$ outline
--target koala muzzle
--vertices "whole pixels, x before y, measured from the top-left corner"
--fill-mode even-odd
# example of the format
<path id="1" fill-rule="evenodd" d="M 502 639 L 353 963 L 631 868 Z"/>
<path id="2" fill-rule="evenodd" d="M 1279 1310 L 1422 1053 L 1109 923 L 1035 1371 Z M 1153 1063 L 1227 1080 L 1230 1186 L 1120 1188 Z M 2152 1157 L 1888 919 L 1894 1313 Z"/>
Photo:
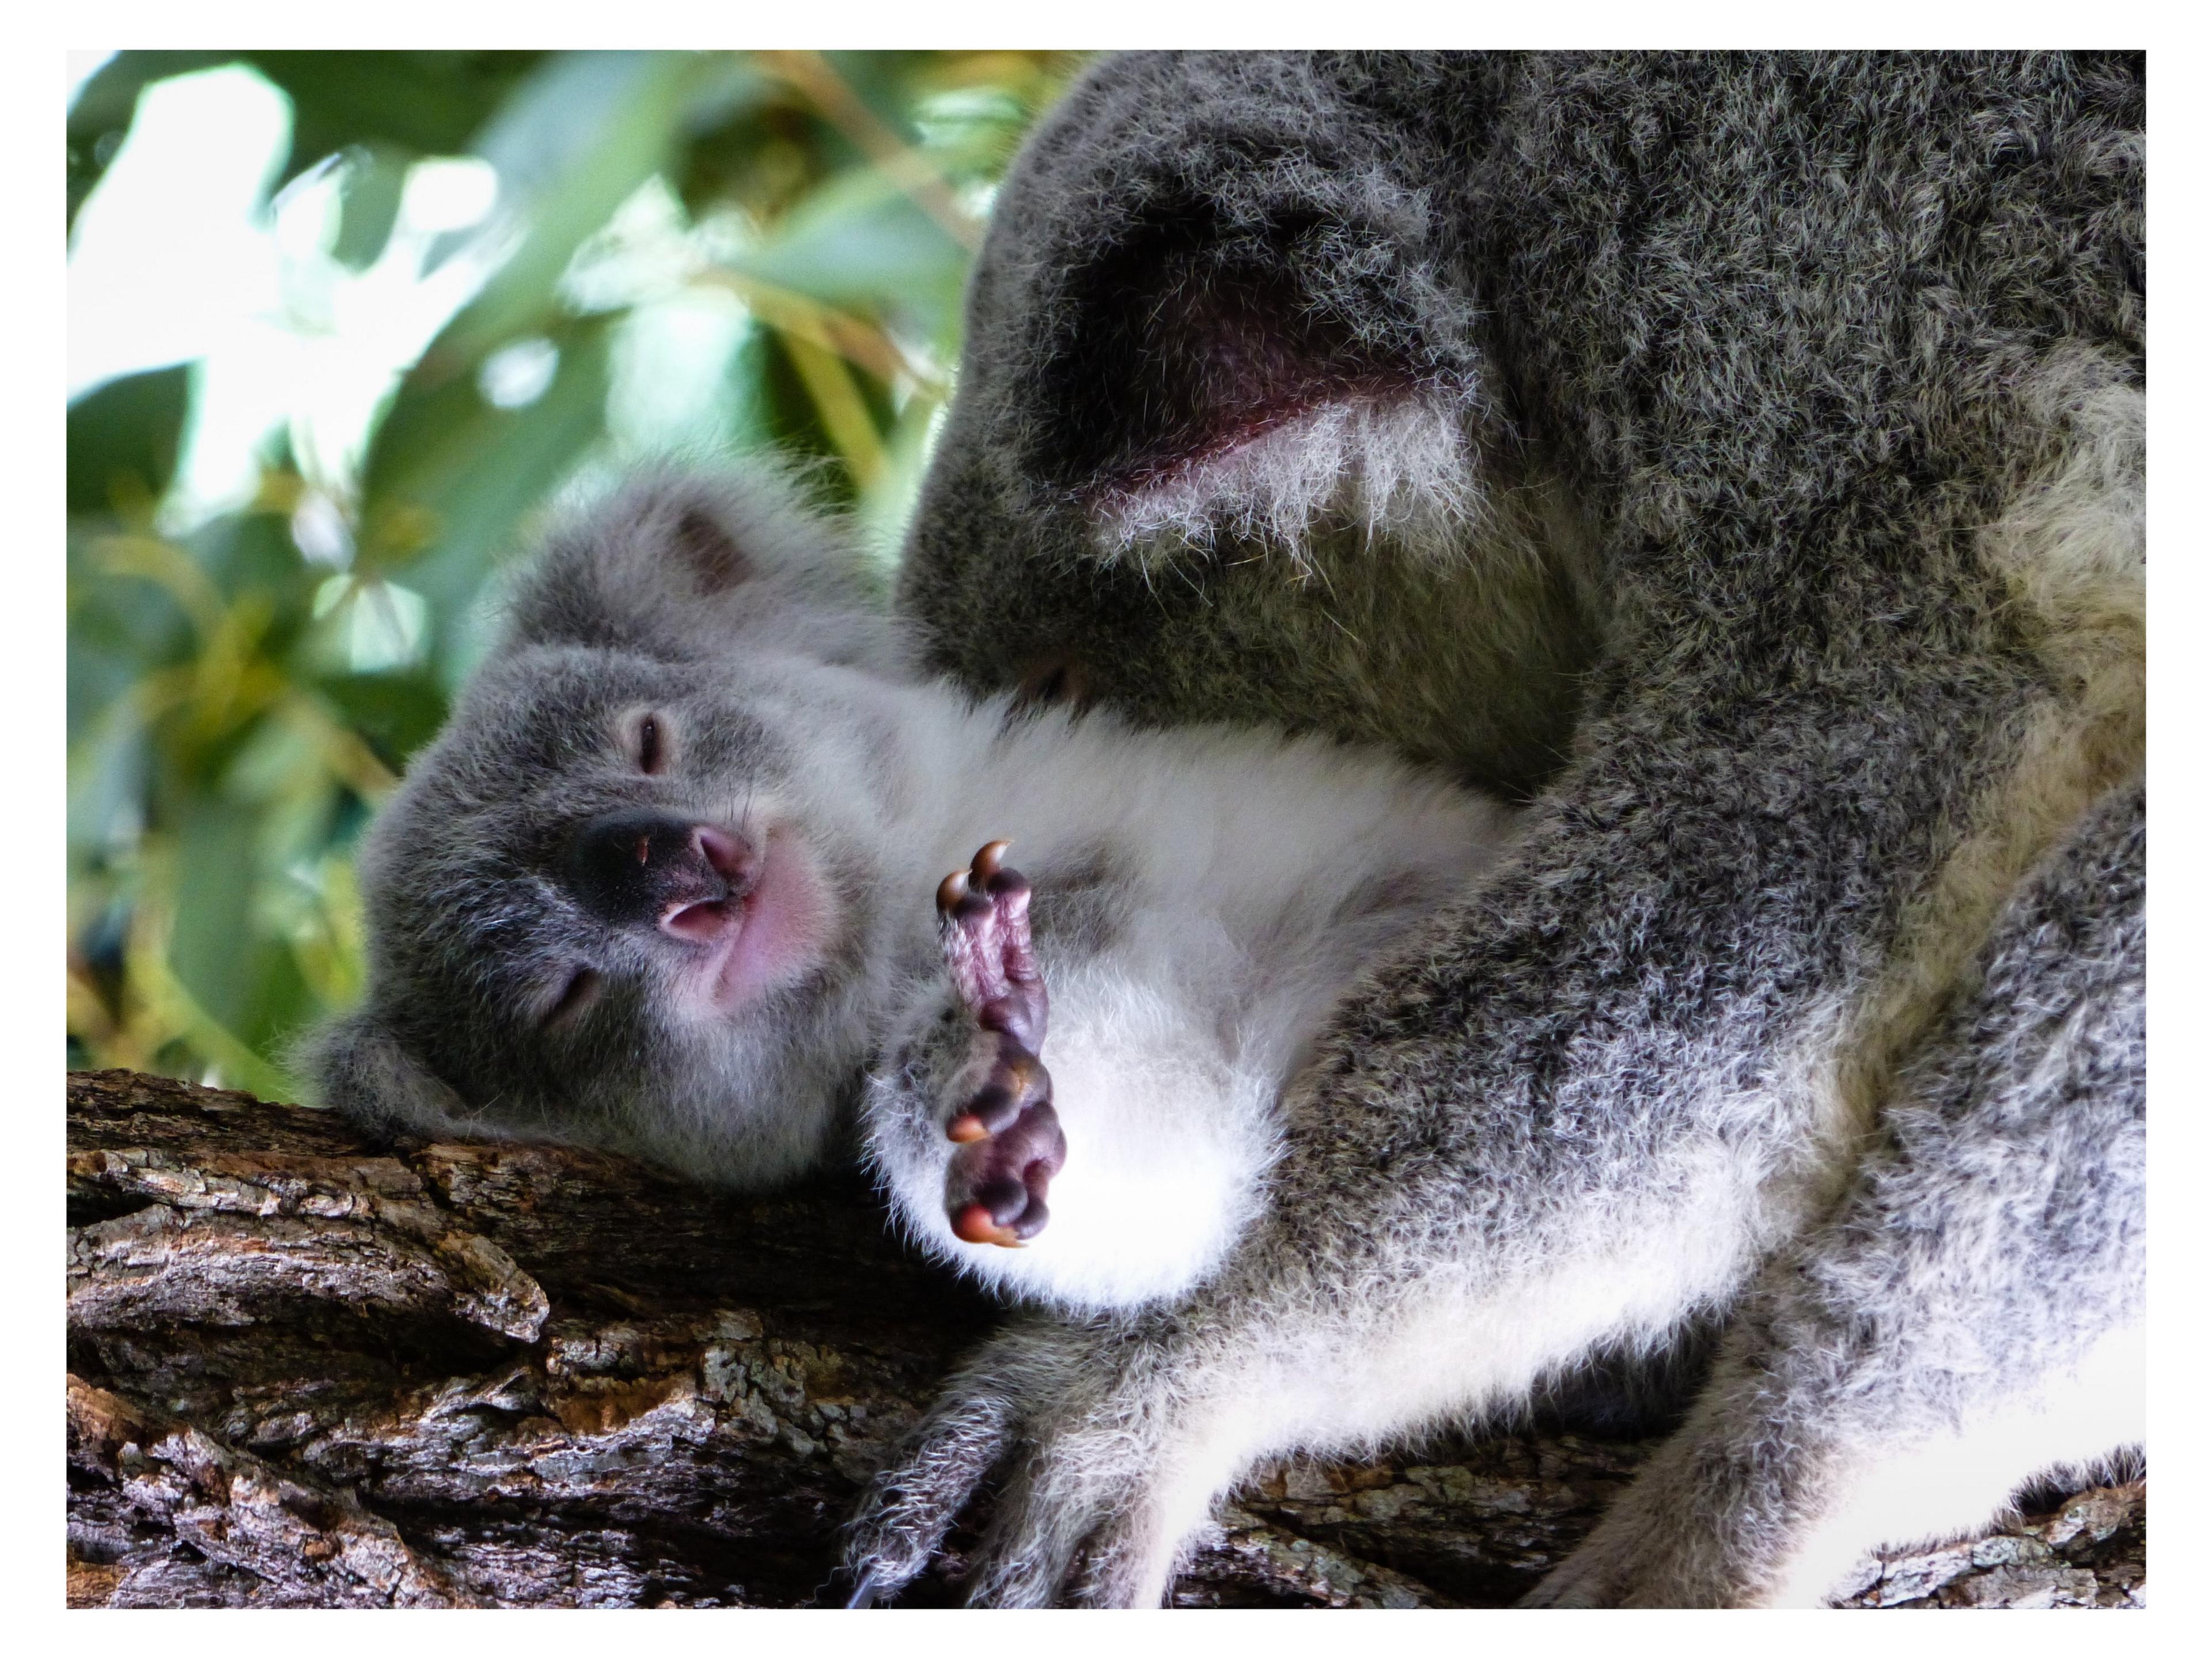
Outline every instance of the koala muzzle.
<path id="1" fill-rule="evenodd" d="M 697 943 L 708 943 L 742 921 L 742 901 L 757 882 L 759 858 L 743 841 L 718 829 L 664 812 L 642 808 L 601 814 L 580 826 L 570 842 L 564 873 L 568 890 L 586 909 L 606 921 L 622 926 L 652 925 L 671 936 Z"/>

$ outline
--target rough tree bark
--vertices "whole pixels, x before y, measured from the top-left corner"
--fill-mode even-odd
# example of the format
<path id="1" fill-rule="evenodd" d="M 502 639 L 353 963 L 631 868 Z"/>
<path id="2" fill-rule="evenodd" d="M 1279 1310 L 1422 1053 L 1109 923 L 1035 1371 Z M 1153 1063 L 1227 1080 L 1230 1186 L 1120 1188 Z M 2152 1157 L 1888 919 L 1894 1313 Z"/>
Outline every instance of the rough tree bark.
<path id="1" fill-rule="evenodd" d="M 860 1482 L 914 1420 L 949 1361 L 991 1325 L 992 1308 L 896 1246 L 865 1188 L 832 1182 L 757 1200 L 700 1192 L 620 1158 L 505 1143 L 369 1143 L 331 1115 L 125 1072 L 74 1074 L 69 1081 L 69 1596 L 73 1606 L 799 1605 L 829 1589 L 839 1526 Z M 1239 1494 L 1174 1593 L 1180 1605 L 1445 1606 L 1509 1602 L 1582 1536 L 1650 1446 L 1549 1426 L 1363 1465 L 1297 1464 L 1267 1474 Z M 1850 1600 L 1859 1605 L 2141 1605 L 2145 1505 L 2141 1480 L 2039 1501 L 2019 1522 L 1957 1545 L 1870 1564 Z M 909 1602 L 957 1599 L 958 1549 Z"/>

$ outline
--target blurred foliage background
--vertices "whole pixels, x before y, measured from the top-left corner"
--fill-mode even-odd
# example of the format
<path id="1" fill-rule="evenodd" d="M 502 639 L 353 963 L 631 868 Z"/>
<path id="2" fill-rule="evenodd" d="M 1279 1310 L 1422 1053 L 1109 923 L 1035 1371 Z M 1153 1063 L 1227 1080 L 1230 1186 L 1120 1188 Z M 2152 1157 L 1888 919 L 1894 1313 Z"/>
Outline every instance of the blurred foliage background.
<path id="1" fill-rule="evenodd" d="M 78 65 L 68 126 L 70 402 L 68 409 L 69 1063 L 137 1066 L 285 1095 L 284 1046 L 305 1024 L 357 995 L 362 967 L 350 845 L 482 649 L 494 574 L 547 507 L 649 458 L 704 459 L 769 447 L 802 459 L 858 518 L 888 573 L 958 353 L 961 292 L 997 179 L 1018 141 L 1079 65 L 1050 53 L 571 53 L 432 52 L 123 53 Z"/>

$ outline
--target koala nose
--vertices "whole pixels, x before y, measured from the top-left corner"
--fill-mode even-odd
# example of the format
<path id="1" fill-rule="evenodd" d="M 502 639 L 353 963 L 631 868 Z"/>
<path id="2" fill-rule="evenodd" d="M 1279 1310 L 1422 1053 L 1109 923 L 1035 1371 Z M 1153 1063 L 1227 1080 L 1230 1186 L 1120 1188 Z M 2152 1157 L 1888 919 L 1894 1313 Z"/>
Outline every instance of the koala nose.
<path id="1" fill-rule="evenodd" d="M 580 825 L 571 841 L 565 872 L 570 890 L 585 907 L 603 919 L 621 925 L 651 924 L 676 937 L 704 943 L 740 921 L 738 905 L 757 879 L 757 858 L 743 842 L 714 828 L 659 811 L 642 808 L 601 814 Z"/>

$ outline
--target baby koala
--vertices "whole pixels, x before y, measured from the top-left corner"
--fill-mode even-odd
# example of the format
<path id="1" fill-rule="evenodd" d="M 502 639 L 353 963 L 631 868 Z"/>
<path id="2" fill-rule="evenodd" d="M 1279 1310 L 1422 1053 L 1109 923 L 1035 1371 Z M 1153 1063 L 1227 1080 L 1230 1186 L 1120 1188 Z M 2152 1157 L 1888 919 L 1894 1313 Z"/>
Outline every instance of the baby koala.
<path id="1" fill-rule="evenodd" d="M 1221 728 L 1143 732 L 1106 716 L 984 701 L 918 672 L 902 629 L 870 594 L 841 532 L 775 475 L 646 478 L 555 536 L 520 581 L 500 640 L 362 843 L 370 981 L 364 1005 L 314 1035 L 305 1058 L 326 1100 L 357 1118 L 434 1133 L 550 1139 L 621 1149 L 714 1183 L 765 1187 L 860 1146 L 905 1224 L 925 1246 L 1005 1292 L 1075 1311 L 1132 1306 L 1176 1294 L 1209 1272 L 1259 1202 L 1283 1094 L 1326 1016 L 1376 952 L 1498 857 L 1513 826 L 1508 809 L 1386 757 L 1323 741 Z"/>

